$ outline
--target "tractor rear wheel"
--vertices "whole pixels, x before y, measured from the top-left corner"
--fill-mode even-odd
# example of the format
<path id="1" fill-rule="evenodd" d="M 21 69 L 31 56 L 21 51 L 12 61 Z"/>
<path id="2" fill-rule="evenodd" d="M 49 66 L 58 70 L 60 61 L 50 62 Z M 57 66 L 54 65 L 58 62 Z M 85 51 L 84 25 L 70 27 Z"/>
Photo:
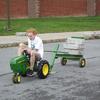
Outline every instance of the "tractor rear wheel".
<path id="1" fill-rule="evenodd" d="M 48 76 L 50 71 L 50 67 L 48 61 L 46 60 L 41 60 L 39 64 L 38 65 L 38 73 L 37 71 L 38 76 L 40 79 L 44 79 Z"/>

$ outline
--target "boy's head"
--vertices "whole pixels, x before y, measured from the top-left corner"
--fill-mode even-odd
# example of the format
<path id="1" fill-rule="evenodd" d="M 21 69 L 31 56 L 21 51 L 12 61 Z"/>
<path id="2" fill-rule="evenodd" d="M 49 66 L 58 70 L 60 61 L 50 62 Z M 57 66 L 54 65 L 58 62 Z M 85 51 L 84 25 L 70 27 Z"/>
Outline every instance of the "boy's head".
<path id="1" fill-rule="evenodd" d="M 27 30 L 26 30 L 28 38 L 31 40 L 33 40 L 38 33 L 36 29 L 35 28 L 31 28 Z"/>

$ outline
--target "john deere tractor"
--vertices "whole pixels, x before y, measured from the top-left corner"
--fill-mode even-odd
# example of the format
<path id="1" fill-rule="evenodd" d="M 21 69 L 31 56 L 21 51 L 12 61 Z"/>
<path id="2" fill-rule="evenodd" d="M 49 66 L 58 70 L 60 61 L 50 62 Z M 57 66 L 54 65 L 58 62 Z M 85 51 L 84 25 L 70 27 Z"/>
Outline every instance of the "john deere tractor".
<path id="1" fill-rule="evenodd" d="M 28 76 L 26 75 L 27 71 L 28 67 L 29 69 L 30 61 L 30 56 L 25 50 L 21 56 L 18 56 L 11 59 L 10 64 L 11 70 L 12 70 L 14 74 L 12 78 L 13 83 L 20 83 L 21 81 L 21 76 L 26 77 L 24 76 Z M 41 60 L 36 61 L 34 66 L 33 69 L 34 72 L 37 72 L 38 77 L 41 79 L 45 79 L 49 74 L 50 70 L 50 66 L 47 60 L 39 59 Z"/>

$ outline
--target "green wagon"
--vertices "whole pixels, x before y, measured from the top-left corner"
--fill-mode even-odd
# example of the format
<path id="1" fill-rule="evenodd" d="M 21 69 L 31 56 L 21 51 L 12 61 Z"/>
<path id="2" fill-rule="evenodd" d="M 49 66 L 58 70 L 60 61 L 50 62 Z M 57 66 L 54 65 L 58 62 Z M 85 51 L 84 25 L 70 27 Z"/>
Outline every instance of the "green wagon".
<path id="1" fill-rule="evenodd" d="M 79 66 L 80 68 L 84 68 L 86 64 L 86 58 L 85 60 L 82 50 L 83 52 L 84 47 L 84 43 L 85 41 L 83 37 L 71 37 L 70 39 L 69 37 L 67 41 L 66 39 L 66 42 L 62 45 L 66 46 L 65 49 L 65 51 L 59 51 L 59 49 L 60 45 L 58 44 L 56 44 L 52 51 L 48 50 L 45 51 L 47 52 L 51 52 L 52 56 L 51 55 L 51 60 L 49 61 L 50 65 L 50 69 L 51 67 L 51 70 L 54 65 L 54 63 L 57 58 L 61 58 L 61 65 L 63 65 L 63 66 L 67 64 L 68 60 L 80 61 L 79 62 Z M 67 52 L 66 50 L 67 48 Z"/>

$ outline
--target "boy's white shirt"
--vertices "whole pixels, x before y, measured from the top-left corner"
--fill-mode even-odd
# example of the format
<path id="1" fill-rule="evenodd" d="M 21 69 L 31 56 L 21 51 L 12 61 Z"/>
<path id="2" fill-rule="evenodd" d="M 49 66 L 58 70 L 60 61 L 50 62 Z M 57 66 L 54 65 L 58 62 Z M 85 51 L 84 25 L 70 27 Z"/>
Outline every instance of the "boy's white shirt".
<path id="1" fill-rule="evenodd" d="M 37 49 L 39 51 L 36 51 L 40 54 L 41 58 L 43 58 L 43 54 L 44 52 L 42 39 L 39 39 L 41 38 L 37 36 L 36 35 L 34 40 L 30 40 L 28 37 L 28 47 L 32 49 Z"/>

